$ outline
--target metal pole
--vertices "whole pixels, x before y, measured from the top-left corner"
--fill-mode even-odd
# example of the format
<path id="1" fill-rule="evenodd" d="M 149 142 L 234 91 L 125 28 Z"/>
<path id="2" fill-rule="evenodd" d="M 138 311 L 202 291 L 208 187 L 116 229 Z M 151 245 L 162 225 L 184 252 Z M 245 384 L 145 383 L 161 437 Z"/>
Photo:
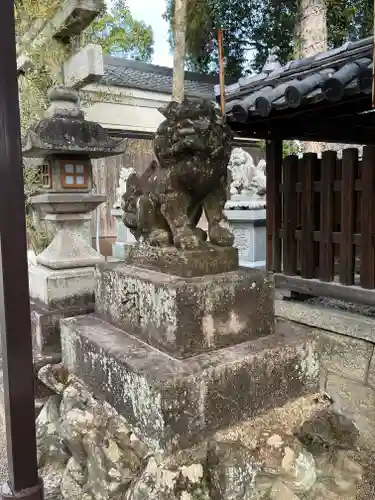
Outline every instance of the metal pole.
<path id="1" fill-rule="evenodd" d="M 43 488 L 38 476 L 36 449 L 34 396 L 34 383 L 28 278 L 27 254 L 23 182 L 16 58 L 14 15 L 14 0 L 0 0 L 0 17 L 2 25 L 0 32 L 0 216 L 0 327 L 2 347 L 4 384 L 4 395 L 9 481 L 1 488 L 1 498 L 21 498 L 27 500 L 42 500 Z"/>

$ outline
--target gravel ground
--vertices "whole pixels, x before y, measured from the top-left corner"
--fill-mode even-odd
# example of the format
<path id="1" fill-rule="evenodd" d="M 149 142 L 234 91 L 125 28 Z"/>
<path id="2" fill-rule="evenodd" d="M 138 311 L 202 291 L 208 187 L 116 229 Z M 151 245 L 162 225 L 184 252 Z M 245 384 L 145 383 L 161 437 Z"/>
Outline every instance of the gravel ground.
<path id="1" fill-rule="evenodd" d="M 351 312 L 354 313 L 361 314 L 368 317 L 375 318 L 375 309 L 374 307 L 358 305 L 359 304 L 350 303 L 339 300 L 322 297 L 316 297 L 308 300 L 307 301 L 308 304 L 317 305 L 327 308 Z"/>

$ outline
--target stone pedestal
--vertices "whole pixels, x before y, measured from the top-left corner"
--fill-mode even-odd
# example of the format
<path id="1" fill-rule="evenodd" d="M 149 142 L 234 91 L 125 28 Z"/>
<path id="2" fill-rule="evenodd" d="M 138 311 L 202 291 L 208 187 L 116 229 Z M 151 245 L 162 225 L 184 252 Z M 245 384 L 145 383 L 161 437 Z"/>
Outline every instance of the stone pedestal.
<path id="1" fill-rule="evenodd" d="M 54 353 L 60 355 L 59 326 L 59 317 L 68 317 L 94 311 L 94 291 L 95 283 L 93 267 L 76 269 L 56 270 L 49 269 L 37 264 L 30 264 L 29 269 L 29 285 L 31 301 L 32 323 L 35 349 L 37 353 L 42 355 Z"/>
<path id="2" fill-rule="evenodd" d="M 188 279 L 123 264 L 110 264 L 97 267 L 96 310 L 105 320 L 148 343 L 178 358 L 185 358 L 199 353 L 232 345 L 251 340 L 274 333 L 274 308 L 272 279 L 266 274 L 259 271 L 242 269 L 238 271 Z"/>
<path id="3" fill-rule="evenodd" d="M 119 208 L 113 208 L 111 212 L 112 216 L 115 218 L 116 236 L 116 240 L 112 247 L 112 255 L 116 258 L 121 260 L 125 260 L 127 255 L 127 251 L 129 246 L 133 246 L 136 242 L 135 238 L 130 231 L 124 224 L 122 221 L 122 210 Z"/>
<path id="4" fill-rule="evenodd" d="M 244 269 L 221 272 L 219 259 L 217 274 L 204 275 L 204 270 L 195 267 L 195 277 L 178 276 L 172 260 L 173 273 L 156 271 L 155 258 L 161 259 L 160 250 L 148 247 L 139 266 L 127 263 L 105 264 L 96 268 L 95 314 L 61 320 L 62 357 L 65 367 L 80 378 L 96 396 L 104 398 L 122 414 L 139 437 L 156 450 L 171 450 L 190 446 L 217 430 L 250 418 L 270 408 L 281 405 L 293 398 L 316 391 L 319 385 L 318 363 L 314 339 L 304 327 L 291 326 L 285 322 L 275 325 L 274 306 L 274 290 L 272 277 L 263 270 Z M 196 249 L 190 259 L 186 250 L 185 272 L 199 256 Z M 233 249 L 216 249 L 231 256 L 233 263 Z M 208 250 L 204 249 L 201 256 L 203 261 Z"/>
<path id="5" fill-rule="evenodd" d="M 36 263 L 30 263 L 29 268 L 29 284 L 31 303 L 31 320 L 33 347 L 34 367 L 36 375 L 42 366 L 52 363 L 59 363 L 61 359 L 60 319 L 89 313 L 94 310 L 94 267 L 76 269 L 56 270 L 49 269 Z M 35 384 L 35 401 L 36 411 L 39 412 L 50 393 L 42 383 L 36 377 Z"/>
<path id="6" fill-rule="evenodd" d="M 266 266 L 266 204 L 264 200 L 251 200 L 233 199 L 226 203 L 225 212 L 231 227 L 235 240 L 234 244 L 239 252 L 240 265 L 245 267 L 262 268 Z"/>
<path id="7" fill-rule="evenodd" d="M 191 446 L 217 430 L 254 417 L 268 409 L 283 405 L 289 400 L 316 391 L 318 387 L 318 368 L 315 355 L 315 341 L 304 327 L 290 329 L 284 324 L 279 325 L 278 334 L 251 341 L 181 360 L 164 353 L 93 315 L 62 320 L 61 331 L 63 362 L 68 371 L 78 376 L 96 396 L 109 402 L 121 414 L 125 416 L 133 431 L 154 450 L 170 451 Z"/>

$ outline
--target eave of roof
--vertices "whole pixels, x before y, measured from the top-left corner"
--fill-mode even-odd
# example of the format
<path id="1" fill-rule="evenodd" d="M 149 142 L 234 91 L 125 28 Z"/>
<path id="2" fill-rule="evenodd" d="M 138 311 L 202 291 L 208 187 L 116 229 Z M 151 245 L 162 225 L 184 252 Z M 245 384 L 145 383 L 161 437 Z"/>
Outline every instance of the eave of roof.
<path id="1" fill-rule="evenodd" d="M 265 120 L 270 117 L 275 117 L 281 112 L 285 114 L 302 109 L 308 109 L 318 103 L 338 103 L 354 96 L 363 97 L 371 95 L 372 85 L 372 65 L 373 37 L 354 42 L 350 42 L 339 48 L 304 59 L 292 61 L 283 66 L 276 67 L 274 71 L 261 73 L 257 75 L 240 79 L 237 83 L 226 88 L 226 104 L 225 111 L 229 121 L 241 124 L 252 123 Z"/>
<path id="2" fill-rule="evenodd" d="M 104 56 L 104 75 L 101 81 L 105 84 L 113 86 L 129 88 L 134 88 L 153 92 L 166 93 L 170 94 L 172 92 L 173 78 L 173 72 L 172 68 L 164 67 L 138 61 L 131 60 L 119 57 Z M 215 98 L 214 91 L 214 87 L 218 80 L 217 76 L 198 74 L 200 73 L 185 72 L 185 92 L 187 96 L 211 99 Z"/>

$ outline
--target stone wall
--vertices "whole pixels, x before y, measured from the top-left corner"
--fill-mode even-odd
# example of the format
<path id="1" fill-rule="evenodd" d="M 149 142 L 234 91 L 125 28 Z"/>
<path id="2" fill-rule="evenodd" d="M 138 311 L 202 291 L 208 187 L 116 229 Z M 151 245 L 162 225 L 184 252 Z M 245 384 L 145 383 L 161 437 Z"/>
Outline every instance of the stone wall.
<path id="1" fill-rule="evenodd" d="M 346 415 L 354 419 L 360 431 L 360 443 L 372 452 L 375 448 L 375 318 L 343 309 L 348 306 L 341 304 L 342 310 L 339 309 L 337 303 L 333 304 L 335 308 L 314 304 L 285 301 L 276 301 L 276 314 L 280 317 L 298 322 L 312 327 L 319 337 L 321 356 L 321 387 L 333 400 L 336 407 Z"/>

